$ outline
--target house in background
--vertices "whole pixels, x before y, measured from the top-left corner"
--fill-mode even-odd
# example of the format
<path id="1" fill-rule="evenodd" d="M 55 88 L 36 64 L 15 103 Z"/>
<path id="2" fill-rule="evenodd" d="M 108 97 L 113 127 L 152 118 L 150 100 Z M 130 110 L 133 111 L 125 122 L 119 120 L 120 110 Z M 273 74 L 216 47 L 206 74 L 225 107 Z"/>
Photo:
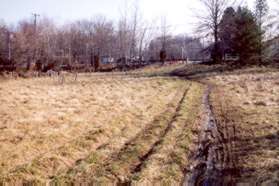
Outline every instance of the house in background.
<path id="1" fill-rule="evenodd" d="M 265 42 L 266 47 L 265 45 L 266 50 L 265 51 L 267 58 L 277 61 L 279 61 L 279 36 L 277 36 Z"/>
<path id="2" fill-rule="evenodd" d="M 101 59 L 101 64 L 111 64 L 115 62 L 114 58 L 109 56 L 102 56 Z"/>

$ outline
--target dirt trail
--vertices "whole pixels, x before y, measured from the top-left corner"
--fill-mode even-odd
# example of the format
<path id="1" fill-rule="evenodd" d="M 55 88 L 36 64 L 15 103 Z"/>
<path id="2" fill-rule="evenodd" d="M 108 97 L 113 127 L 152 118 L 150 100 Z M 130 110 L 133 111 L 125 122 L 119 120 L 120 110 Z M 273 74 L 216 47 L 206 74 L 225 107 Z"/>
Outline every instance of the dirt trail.
<path id="1" fill-rule="evenodd" d="M 212 87 L 211 85 L 207 85 L 208 87 L 203 99 L 204 110 L 205 114 L 203 129 L 202 130 L 199 137 L 199 144 L 195 153 L 192 157 L 190 161 L 191 163 L 188 168 L 183 185 L 221 185 L 233 184 L 233 177 L 237 175 L 236 164 L 237 160 L 231 152 L 234 146 L 233 142 L 235 134 L 235 128 L 232 126 L 233 130 L 229 130 L 228 127 L 222 127 L 218 125 L 215 119 L 212 107 L 210 103 L 210 94 Z"/>

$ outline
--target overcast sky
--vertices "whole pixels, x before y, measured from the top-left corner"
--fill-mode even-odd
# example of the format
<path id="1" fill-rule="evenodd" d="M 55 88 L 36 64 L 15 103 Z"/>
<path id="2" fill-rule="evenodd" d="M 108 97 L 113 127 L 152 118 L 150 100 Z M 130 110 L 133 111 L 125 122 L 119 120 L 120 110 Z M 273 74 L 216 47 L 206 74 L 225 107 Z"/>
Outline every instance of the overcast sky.
<path id="1" fill-rule="evenodd" d="M 44 16 L 52 18 L 56 23 L 60 24 L 80 19 L 91 18 L 96 15 L 103 15 L 112 20 L 117 20 L 121 14 L 125 7 L 131 8 L 132 0 L 0 0 L 0 19 L 4 20 L 7 23 L 16 23 L 20 20 L 26 18 L 31 18 L 31 13 L 38 13 L 42 17 Z M 168 25 L 172 25 L 172 32 L 177 33 L 192 33 L 194 27 L 193 10 L 199 10 L 199 5 L 198 0 L 137 0 L 139 8 L 145 20 L 158 22 L 165 15 Z M 253 7 L 254 0 L 243 0 L 248 6 Z M 270 0 L 271 2 L 275 0 Z"/>

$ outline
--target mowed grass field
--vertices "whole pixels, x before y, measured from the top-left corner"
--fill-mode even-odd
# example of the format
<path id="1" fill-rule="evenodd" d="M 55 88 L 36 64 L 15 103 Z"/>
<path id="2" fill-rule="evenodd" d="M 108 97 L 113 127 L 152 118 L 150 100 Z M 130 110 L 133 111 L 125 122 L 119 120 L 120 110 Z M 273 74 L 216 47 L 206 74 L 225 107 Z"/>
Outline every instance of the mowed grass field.
<path id="1" fill-rule="evenodd" d="M 120 181 L 150 179 L 150 180 L 171 179 L 178 182 L 183 178 L 183 169 L 187 163 L 187 153 L 190 153 L 191 141 L 194 136 L 192 131 L 197 127 L 201 108 L 199 101 L 203 93 L 203 86 L 176 78 L 164 77 L 147 78 L 143 77 L 134 77 L 123 74 L 97 74 L 93 75 L 79 75 L 78 82 L 72 81 L 69 76 L 63 85 L 59 84 L 57 79 L 47 77 L 30 79 L 4 80 L 0 83 L 0 177 L 2 181 L 33 181 L 70 180 L 83 182 L 100 181 Z"/>

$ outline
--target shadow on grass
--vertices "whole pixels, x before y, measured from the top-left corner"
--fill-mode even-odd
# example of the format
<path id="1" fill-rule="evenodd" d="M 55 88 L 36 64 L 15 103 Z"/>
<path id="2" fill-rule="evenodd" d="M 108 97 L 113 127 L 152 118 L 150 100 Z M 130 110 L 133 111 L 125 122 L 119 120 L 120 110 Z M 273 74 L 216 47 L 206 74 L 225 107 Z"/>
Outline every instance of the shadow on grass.
<path id="1" fill-rule="evenodd" d="M 173 76 L 183 77 L 190 80 L 200 80 L 204 78 L 213 77 L 219 75 L 225 74 L 226 75 L 235 75 L 250 74 L 267 73 L 265 72 L 279 71 L 279 67 L 274 65 L 262 66 L 239 66 L 222 64 L 214 65 L 200 64 L 196 64 L 198 65 L 187 65 L 182 68 L 174 70 L 166 75 Z"/>

